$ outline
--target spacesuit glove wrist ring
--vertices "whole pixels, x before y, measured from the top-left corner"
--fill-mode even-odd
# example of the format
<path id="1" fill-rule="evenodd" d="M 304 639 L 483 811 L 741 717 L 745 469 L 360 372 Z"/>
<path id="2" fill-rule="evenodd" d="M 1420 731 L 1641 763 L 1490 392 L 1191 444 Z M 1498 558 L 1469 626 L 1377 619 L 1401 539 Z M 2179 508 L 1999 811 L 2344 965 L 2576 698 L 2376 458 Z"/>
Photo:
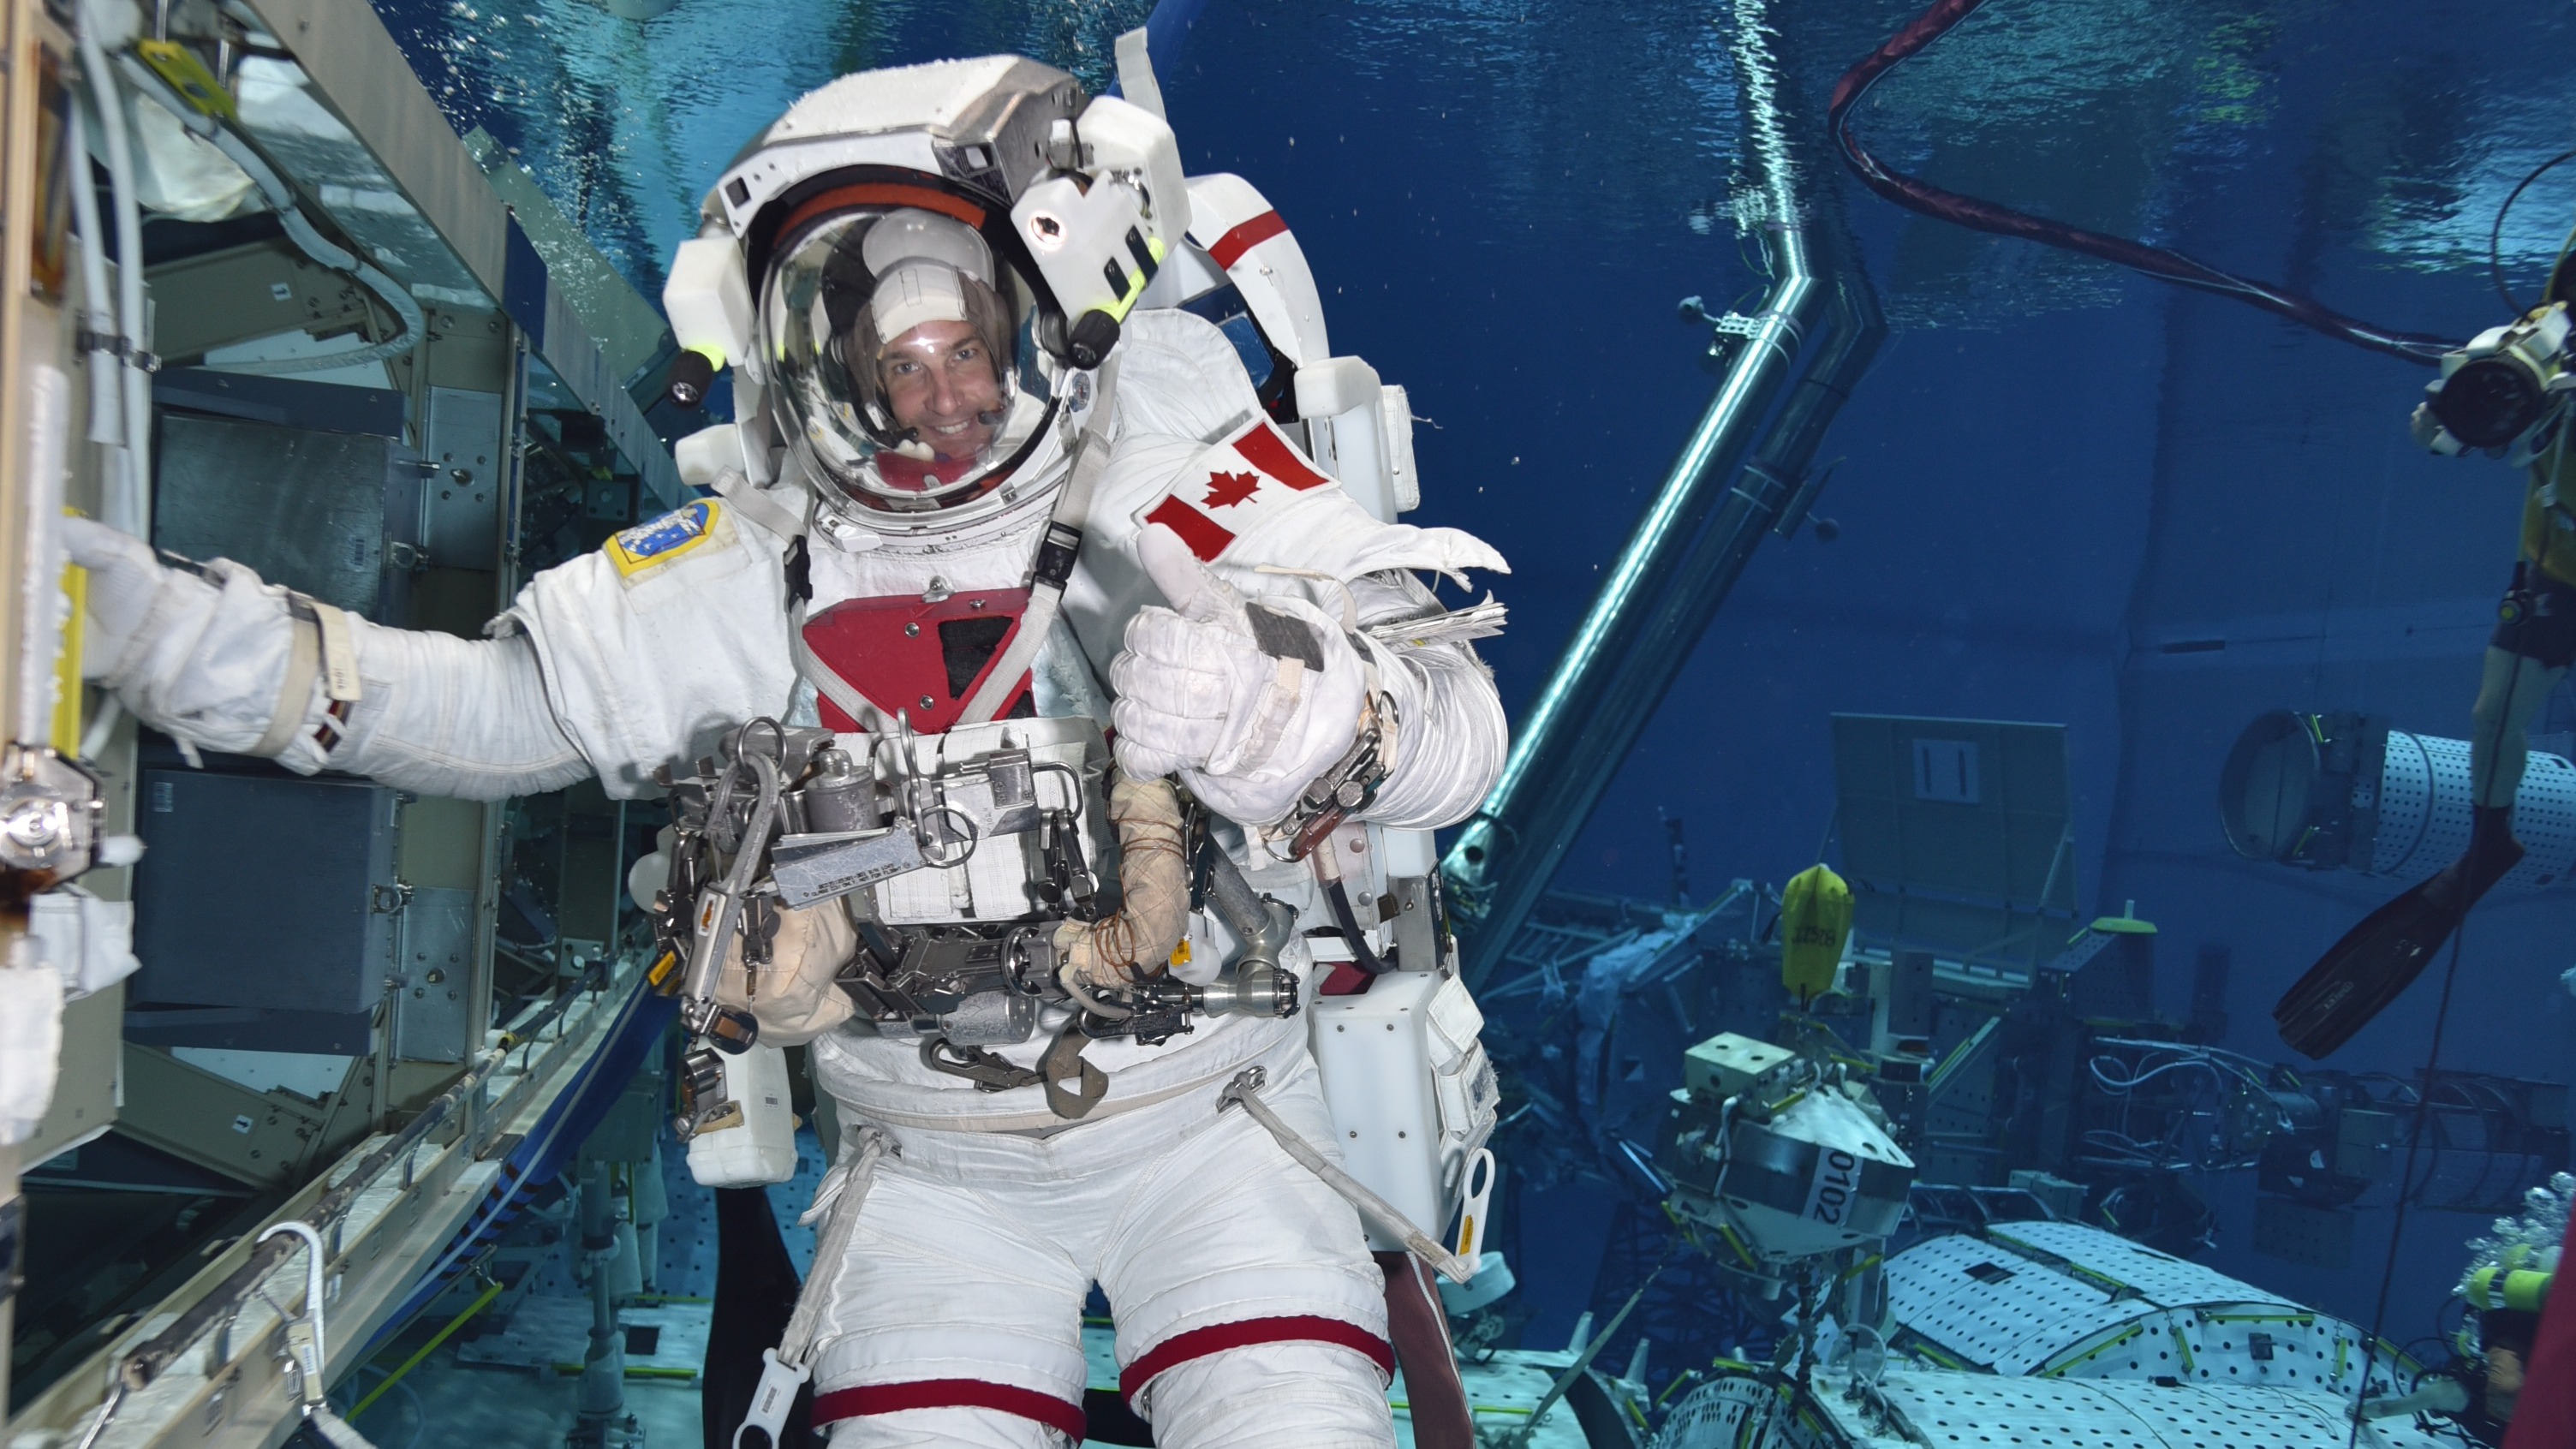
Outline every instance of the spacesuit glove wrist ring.
<path id="1" fill-rule="evenodd" d="M 1373 803 L 1396 760 L 1397 713 L 1390 695 L 1374 689 L 1365 696 L 1352 746 L 1331 766 L 1305 785 L 1287 816 L 1263 832 L 1271 841 L 1287 840 L 1289 860 L 1303 859 L 1326 834 Z"/>

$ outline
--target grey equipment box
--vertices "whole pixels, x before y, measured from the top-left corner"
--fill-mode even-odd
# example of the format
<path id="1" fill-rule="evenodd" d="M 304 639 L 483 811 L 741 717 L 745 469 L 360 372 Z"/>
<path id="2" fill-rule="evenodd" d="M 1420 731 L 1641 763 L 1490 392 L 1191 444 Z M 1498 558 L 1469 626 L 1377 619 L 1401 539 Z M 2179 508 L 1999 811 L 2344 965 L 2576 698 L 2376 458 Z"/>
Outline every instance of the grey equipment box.
<path id="1" fill-rule="evenodd" d="M 137 826 L 149 847 L 135 874 L 137 974 L 129 987 L 128 1039 L 154 1044 L 353 1054 L 370 1050 L 369 1020 L 396 969 L 397 914 L 406 894 L 396 878 L 396 791 L 356 782 L 147 768 Z"/>
<path id="2" fill-rule="evenodd" d="M 419 545 L 422 473 L 416 457 L 396 439 L 169 411 L 161 414 L 154 543 L 197 561 L 226 557 L 254 568 L 266 582 L 285 585 L 376 621 L 399 625 L 406 616 L 413 567 L 425 561 Z M 314 387 L 314 391 L 357 392 L 361 390 Z"/>

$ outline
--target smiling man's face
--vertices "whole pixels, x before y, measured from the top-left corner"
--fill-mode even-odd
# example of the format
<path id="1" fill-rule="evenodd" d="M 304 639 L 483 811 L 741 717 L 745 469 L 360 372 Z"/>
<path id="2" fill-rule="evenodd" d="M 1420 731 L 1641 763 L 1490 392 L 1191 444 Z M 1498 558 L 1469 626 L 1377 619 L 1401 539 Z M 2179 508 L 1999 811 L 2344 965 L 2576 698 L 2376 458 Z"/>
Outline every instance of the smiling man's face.
<path id="1" fill-rule="evenodd" d="M 962 320 L 926 322 L 908 331 L 884 348 L 879 364 L 888 406 L 898 424 L 913 431 L 944 459 L 973 459 L 993 440 L 1000 403 L 999 376 L 987 346 L 971 324 Z"/>

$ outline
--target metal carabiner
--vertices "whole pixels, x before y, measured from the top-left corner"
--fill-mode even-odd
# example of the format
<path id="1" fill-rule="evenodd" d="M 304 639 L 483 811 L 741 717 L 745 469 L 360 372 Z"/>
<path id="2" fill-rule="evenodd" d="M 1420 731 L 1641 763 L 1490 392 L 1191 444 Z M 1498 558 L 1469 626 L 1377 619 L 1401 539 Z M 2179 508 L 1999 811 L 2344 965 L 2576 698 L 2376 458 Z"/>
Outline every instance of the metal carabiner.
<path id="1" fill-rule="evenodd" d="M 308 1252 L 306 1301 L 303 1315 L 287 1319 L 286 1331 L 288 1352 L 295 1361 L 303 1413 L 308 1417 L 326 1404 L 326 1383 L 324 1372 L 327 1350 L 324 1318 L 325 1256 L 321 1235 L 311 1224 L 298 1220 L 275 1224 L 262 1232 L 256 1241 L 263 1243 L 280 1234 L 291 1234 L 303 1239 Z"/>

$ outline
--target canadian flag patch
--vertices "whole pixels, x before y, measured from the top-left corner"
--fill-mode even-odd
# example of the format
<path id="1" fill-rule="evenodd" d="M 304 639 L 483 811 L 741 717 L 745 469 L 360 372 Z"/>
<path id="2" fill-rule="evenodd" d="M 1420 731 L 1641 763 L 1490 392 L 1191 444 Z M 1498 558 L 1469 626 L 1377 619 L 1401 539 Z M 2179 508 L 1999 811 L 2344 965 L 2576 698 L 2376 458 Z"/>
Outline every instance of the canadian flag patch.
<path id="1" fill-rule="evenodd" d="M 1202 562 L 1215 562 L 1240 537 L 1252 532 L 1270 515 L 1334 481 L 1306 461 L 1267 418 L 1257 418 L 1237 433 L 1209 447 L 1164 491 L 1137 512 L 1139 526 L 1162 524 L 1182 539 Z"/>

